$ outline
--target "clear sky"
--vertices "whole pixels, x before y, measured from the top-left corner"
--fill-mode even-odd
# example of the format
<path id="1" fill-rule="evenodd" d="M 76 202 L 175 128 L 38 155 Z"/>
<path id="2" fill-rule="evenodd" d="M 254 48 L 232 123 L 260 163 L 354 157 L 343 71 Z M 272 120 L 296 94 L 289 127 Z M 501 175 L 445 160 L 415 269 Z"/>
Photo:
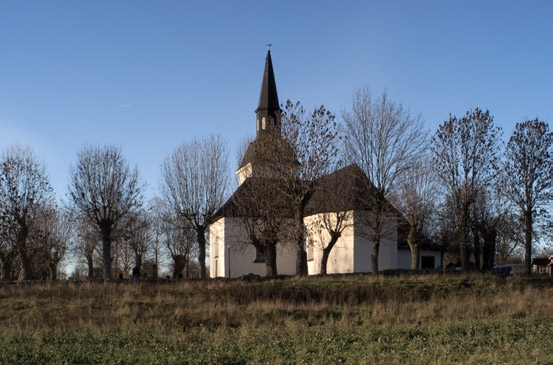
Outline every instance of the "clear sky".
<path id="1" fill-rule="evenodd" d="M 508 138 L 517 122 L 537 117 L 553 125 L 553 1 L 466 0 L 400 1 L 266 0 L 262 1 L 90 0 L 53 1 L 43 0 L 0 0 L 0 151 L 15 143 L 32 146 L 39 157 L 45 161 L 52 184 L 60 197 L 66 193 L 69 166 L 76 161 L 76 151 L 86 143 L 120 145 L 132 166 L 136 165 L 149 186 L 148 196 L 157 192 L 160 163 L 181 143 L 213 133 L 220 133 L 228 142 L 231 162 L 235 168 L 235 150 L 245 136 L 255 133 L 255 116 L 268 42 L 272 43 L 271 51 L 280 101 L 301 101 L 308 109 L 322 104 L 339 116 L 343 108 L 349 108 L 355 90 L 367 85 L 376 95 L 387 89 L 389 97 L 423 116 L 428 129 L 432 132 L 451 114 L 460 115 L 474 107 L 488 108 Z"/>

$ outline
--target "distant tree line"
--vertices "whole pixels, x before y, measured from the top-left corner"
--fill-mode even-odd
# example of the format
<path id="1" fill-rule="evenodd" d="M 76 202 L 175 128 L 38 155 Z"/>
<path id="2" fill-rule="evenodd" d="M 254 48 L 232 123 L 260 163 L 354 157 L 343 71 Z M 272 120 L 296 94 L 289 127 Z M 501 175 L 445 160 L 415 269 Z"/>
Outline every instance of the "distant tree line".
<path id="1" fill-rule="evenodd" d="M 294 242 L 297 253 L 297 275 L 307 274 L 306 207 L 317 188 L 331 201 L 339 189 L 351 189 L 323 178 L 350 163 L 356 164 L 368 178 L 364 183 L 373 196 L 366 200 L 372 214 L 364 223 L 371 233 L 373 273 L 378 274 L 379 243 L 389 227 L 384 223 L 387 216 L 399 214 L 401 227 L 412 254 L 412 269 L 419 268 L 418 254 L 425 243 L 438 247 L 465 270 L 486 271 L 492 269 L 496 260 L 523 258 L 527 275 L 531 273 L 531 257 L 538 246 L 549 243 L 553 183 L 552 134 L 547 123 L 537 118 L 518 123 L 506 144 L 489 111 L 476 108 L 460 116 L 450 115 L 433 134 L 425 129 L 422 117 L 390 99 L 386 92 L 376 97 L 366 87 L 355 91 L 351 109 L 342 111 L 340 120 L 323 106 L 309 112 L 299 103 L 287 102 L 282 108 L 282 128 L 278 146 L 262 145 L 265 156 L 258 156 L 258 161 L 270 162 L 275 184 L 258 190 L 277 189 L 279 200 L 250 195 L 241 208 L 246 216 L 255 212 L 256 220 L 245 221 L 251 244 L 266 257 L 267 275 L 276 275 L 276 246 L 285 242 Z M 3 280 L 57 279 L 61 264 L 70 257 L 76 262 L 74 275 L 83 279 L 158 278 L 160 267 L 171 267 L 171 277 L 207 277 L 208 228 L 218 210 L 229 196 L 230 183 L 227 145 L 218 135 L 179 145 L 162 163 L 158 196 L 144 203 L 144 184 L 136 167 L 132 169 L 119 147 L 111 145 L 86 145 L 76 153 L 76 162 L 70 167 L 67 202 L 56 202 L 44 165 L 30 147 L 15 145 L 2 152 L 0 163 L 0 272 Z M 323 253 L 322 272 L 326 272 L 327 257 L 349 222 L 348 212 L 337 207 L 314 222 L 318 230 L 327 232 L 330 239 L 319 244 Z M 295 219 L 291 236 L 284 238 L 282 208 Z"/>

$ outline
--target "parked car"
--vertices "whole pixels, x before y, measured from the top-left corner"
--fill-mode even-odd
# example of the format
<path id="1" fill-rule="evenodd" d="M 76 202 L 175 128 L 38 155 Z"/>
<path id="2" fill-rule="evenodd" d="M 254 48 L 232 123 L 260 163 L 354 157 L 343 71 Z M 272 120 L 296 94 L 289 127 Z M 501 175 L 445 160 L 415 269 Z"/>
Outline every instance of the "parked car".
<path id="1" fill-rule="evenodd" d="M 505 275 L 514 275 L 515 269 L 514 271 L 514 266 L 510 264 L 506 264 L 504 265 L 495 265 L 493 268 L 493 272 L 498 274 Z"/>

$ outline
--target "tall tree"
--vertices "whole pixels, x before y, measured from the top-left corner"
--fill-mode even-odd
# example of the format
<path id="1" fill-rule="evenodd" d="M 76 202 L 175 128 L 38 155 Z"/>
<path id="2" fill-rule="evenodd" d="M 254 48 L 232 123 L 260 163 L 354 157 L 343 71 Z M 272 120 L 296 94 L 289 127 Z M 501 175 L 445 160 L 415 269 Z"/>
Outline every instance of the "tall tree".
<path id="1" fill-rule="evenodd" d="M 413 164 L 412 169 L 410 170 L 399 179 L 395 193 L 390 197 L 390 201 L 403 214 L 408 231 L 407 240 L 411 253 L 411 269 L 415 270 L 419 268 L 421 247 L 426 232 L 425 231 L 432 218 L 437 203 L 435 199 L 436 191 L 436 181 L 432 172 L 430 155 L 426 154 L 421 154 L 421 158 Z"/>
<path id="2" fill-rule="evenodd" d="M 551 149 L 553 141 L 553 135 L 549 130 L 548 124 L 537 119 L 517 123 L 515 130 L 507 143 L 504 162 L 501 177 L 501 191 L 514 204 L 523 220 L 524 224 L 524 251 L 525 273 L 529 275 L 531 271 L 532 244 L 535 231 L 535 223 L 546 211 L 553 198 L 553 158 L 551 154 Z"/>
<path id="3" fill-rule="evenodd" d="M 489 112 L 476 109 L 468 112 L 461 118 L 452 116 L 440 126 L 432 139 L 433 163 L 438 180 L 448 196 L 447 201 L 452 203 L 459 219 L 461 260 L 462 270 L 468 270 L 469 265 L 471 222 L 471 210 L 479 192 L 489 187 L 494 177 L 498 161 L 500 128 L 494 126 L 492 117 Z"/>
<path id="4" fill-rule="evenodd" d="M 394 213 L 387 211 L 385 200 L 392 191 L 396 182 L 403 175 L 412 167 L 419 157 L 426 144 L 427 137 L 421 115 L 412 115 L 410 111 L 401 105 L 390 100 L 385 92 L 379 97 L 373 98 L 371 92 L 366 88 L 361 88 L 355 92 L 351 110 L 342 113 L 345 125 L 344 138 L 346 154 L 346 158 L 360 166 L 375 188 L 368 187 L 373 193 L 371 212 L 372 217 L 367 222 L 370 229 L 372 247 L 371 260 L 373 274 L 378 274 L 378 259 L 381 239 L 387 234 L 385 220 L 387 216 Z"/>
<path id="5" fill-rule="evenodd" d="M 284 192 L 289 198 L 293 208 L 294 220 L 294 237 L 297 247 L 296 273 L 300 275 L 307 275 L 307 257 L 305 241 L 305 208 L 317 185 L 320 178 L 331 171 L 331 167 L 338 153 L 338 130 L 334 115 L 323 106 L 316 108 L 311 112 L 307 111 L 300 102 L 293 103 L 288 99 L 281 116 L 282 130 L 282 136 L 292 147 L 295 153 L 296 161 L 290 168 L 291 173 L 284 176 Z"/>
<path id="6" fill-rule="evenodd" d="M 142 191 L 144 186 L 140 179 L 137 168 L 131 169 L 120 148 L 113 146 L 107 145 L 105 146 L 87 146 L 77 152 L 77 164 L 70 167 L 70 175 L 69 192 L 76 207 L 88 220 L 99 228 L 101 234 L 104 282 L 112 280 L 112 244 L 114 231 L 121 219 L 133 210 L 142 207 Z"/>
<path id="7" fill-rule="evenodd" d="M 4 227 L 12 232 L 14 240 L 12 242 L 19 258 L 21 263 L 22 272 L 21 279 L 26 280 L 32 279 L 31 256 L 33 252 L 28 240 L 30 225 L 41 206 L 53 200 L 53 192 L 46 174 L 44 164 L 39 162 L 32 149 L 19 146 L 12 146 L 5 151 L 0 162 L 0 218 Z"/>
<path id="8" fill-rule="evenodd" d="M 163 198 L 174 213 L 186 220 L 195 231 L 199 250 L 198 260 L 200 267 L 200 277 L 206 279 L 206 255 L 207 239 L 206 234 L 214 213 L 224 202 L 228 186 L 228 157 L 227 148 L 220 137 L 213 135 L 203 140 L 196 140 L 190 143 L 181 145 L 169 156 L 165 160 L 161 169 L 162 176 L 160 184 L 161 193 Z"/>

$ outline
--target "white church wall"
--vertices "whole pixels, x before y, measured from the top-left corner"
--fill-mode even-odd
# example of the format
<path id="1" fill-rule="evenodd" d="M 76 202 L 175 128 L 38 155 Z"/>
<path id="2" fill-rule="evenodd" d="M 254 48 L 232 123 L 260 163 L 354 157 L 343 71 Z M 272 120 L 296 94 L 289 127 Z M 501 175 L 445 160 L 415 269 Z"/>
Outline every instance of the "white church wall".
<path id="1" fill-rule="evenodd" d="M 308 252 L 308 273 L 312 275 L 321 274 L 321 262 L 323 254 L 323 250 L 327 245 L 330 240 L 330 235 L 328 231 L 320 227 L 323 217 L 323 213 L 306 217 L 305 220 L 307 231 Z M 331 251 L 327 264 L 327 273 L 350 273 L 354 271 L 353 262 L 354 258 L 353 241 L 353 213 L 351 216 L 343 225 L 347 226 Z M 331 214 L 328 218 L 336 220 L 335 215 Z"/>
<path id="2" fill-rule="evenodd" d="M 256 258 L 256 250 L 254 246 L 248 243 L 248 237 L 247 232 L 244 228 L 242 219 L 236 218 L 221 218 L 210 226 L 210 240 L 211 244 L 210 257 L 210 261 L 212 264 L 210 268 L 210 277 L 229 277 L 234 278 L 250 274 L 265 276 L 266 272 L 266 266 L 264 262 L 255 262 Z M 281 244 L 277 246 L 277 274 L 290 275 L 295 274 L 295 262 L 296 254 L 290 243 L 285 244 Z"/>
<path id="3" fill-rule="evenodd" d="M 355 221 L 354 228 L 354 249 L 355 253 L 354 260 L 354 268 L 355 272 L 372 272 L 372 260 L 371 262 L 372 246 L 371 239 L 372 235 L 372 231 L 369 225 L 371 217 L 370 212 L 355 212 L 354 217 Z M 397 218 L 388 218 L 384 220 L 382 232 L 382 236 L 379 249 L 379 258 L 378 262 L 380 271 L 384 270 L 397 268 L 398 255 L 397 240 Z"/>

